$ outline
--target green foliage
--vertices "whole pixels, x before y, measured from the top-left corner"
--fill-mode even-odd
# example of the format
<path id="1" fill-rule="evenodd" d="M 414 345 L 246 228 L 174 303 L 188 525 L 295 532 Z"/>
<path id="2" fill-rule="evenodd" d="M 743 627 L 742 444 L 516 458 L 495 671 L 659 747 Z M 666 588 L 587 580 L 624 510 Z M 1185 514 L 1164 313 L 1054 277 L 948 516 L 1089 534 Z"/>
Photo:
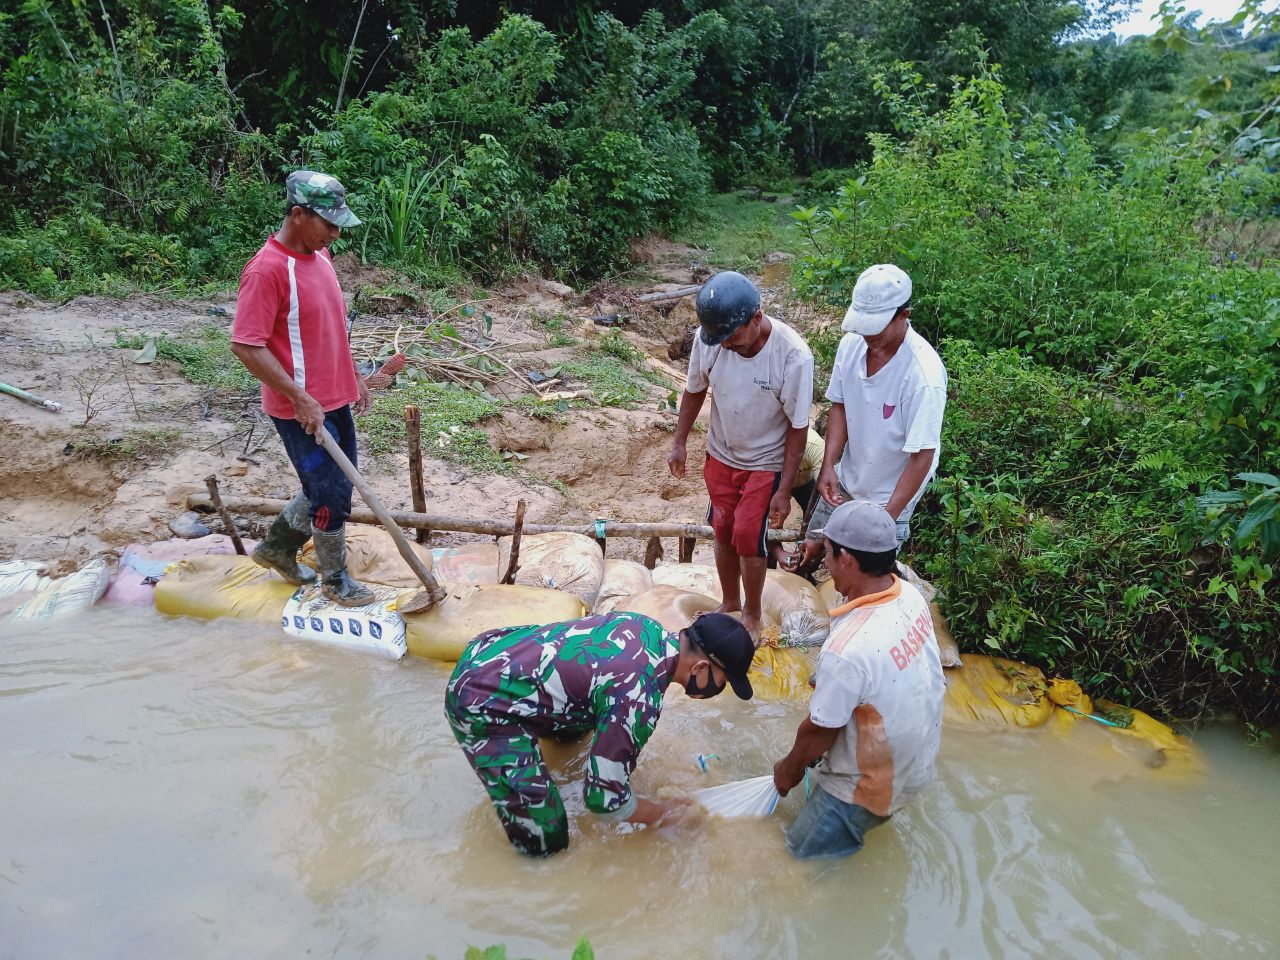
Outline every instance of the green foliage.
<path id="1" fill-rule="evenodd" d="M 67 454 L 81 460 L 90 459 L 111 464 L 142 460 L 162 455 L 173 450 L 183 434 L 175 428 L 151 428 L 130 430 L 119 436 L 109 436 L 98 429 L 88 427 L 71 441 Z"/>
<path id="2" fill-rule="evenodd" d="M 513 469 L 490 445 L 486 434 L 476 424 L 500 412 L 500 403 L 486 394 L 456 386 L 420 381 L 376 399 L 369 413 L 359 418 L 359 426 L 371 453 L 378 457 L 405 450 L 406 438 L 403 408 L 408 404 L 418 405 L 421 412 L 421 430 L 423 449 L 426 454 L 460 464 L 478 473 L 510 473 Z"/>
<path id="3" fill-rule="evenodd" d="M 117 333 L 115 343 L 118 348 L 141 350 L 150 342 L 154 342 L 156 357 L 176 362 L 186 380 L 193 383 L 217 389 L 242 393 L 252 392 L 257 386 L 257 381 L 231 352 L 229 333 L 216 325 L 208 325 L 200 329 L 177 337 L 164 335 L 150 339 L 139 334 L 129 335 Z"/>
<path id="4" fill-rule="evenodd" d="M 880 85 L 886 110 L 907 136 L 901 143 L 878 137 L 873 161 L 841 188 L 831 206 L 802 208 L 794 214 L 811 245 L 792 275 L 810 295 L 843 305 L 858 273 L 873 262 L 898 262 L 914 277 L 913 324 L 941 346 L 951 379 L 941 480 L 918 514 L 920 566 L 941 585 L 954 630 L 963 643 L 1068 671 L 1094 689 L 1170 712 L 1196 713 L 1207 704 L 1228 705 L 1252 719 L 1274 719 L 1280 591 L 1272 568 L 1277 494 L 1267 478 L 1279 459 L 1280 275 L 1274 265 L 1248 267 L 1246 254 L 1217 263 L 1191 227 L 1236 201 L 1230 186 L 1221 190 L 1201 155 L 1153 148 L 1116 169 L 1101 165 L 1080 128 L 1037 116 L 1014 117 L 998 77 L 987 72 L 962 85 L 937 112 L 920 76 L 909 70 Z M 813 342 L 819 364 L 828 363 L 838 340 L 830 333 Z M 1233 474 L 1248 488 L 1220 492 Z"/>
<path id="5" fill-rule="evenodd" d="M 604 405 L 634 409 L 646 400 L 650 393 L 649 384 L 669 389 L 670 385 L 665 379 L 647 366 L 642 352 L 617 331 L 605 331 L 589 345 L 584 344 L 581 353 L 583 358 L 563 363 L 559 374 L 567 380 L 580 382 L 590 389 L 594 398 Z"/>

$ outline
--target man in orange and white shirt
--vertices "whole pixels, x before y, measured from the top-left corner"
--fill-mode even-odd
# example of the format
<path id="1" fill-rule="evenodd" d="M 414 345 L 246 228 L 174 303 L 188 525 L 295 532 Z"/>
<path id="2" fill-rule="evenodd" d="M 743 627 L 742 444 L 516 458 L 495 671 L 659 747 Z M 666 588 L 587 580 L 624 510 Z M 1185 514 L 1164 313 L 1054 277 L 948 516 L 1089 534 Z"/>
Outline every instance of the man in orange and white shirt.
<path id="1" fill-rule="evenodd" d="M 801 723 L 791 752 L 774 766 L 775 785 L 783 797 L 803 779 L 806 768 L 814 766 L 816 787 L 786 835 L 787 849 L 798 859 L 848 856 L 862 849 L 865 831 L 881 824 L 919 793 L 932 778 L 939 747 L 945 683 L 929 606 L 917 590 L 894 575 L 898 542 L 895 522 L 882 506 L 863 501 L 850 501 L 834 509 L 822 532 L 826 565 L 846 603 L 835 610 L 830 634 L 820 651 L 808 717 Z"/>

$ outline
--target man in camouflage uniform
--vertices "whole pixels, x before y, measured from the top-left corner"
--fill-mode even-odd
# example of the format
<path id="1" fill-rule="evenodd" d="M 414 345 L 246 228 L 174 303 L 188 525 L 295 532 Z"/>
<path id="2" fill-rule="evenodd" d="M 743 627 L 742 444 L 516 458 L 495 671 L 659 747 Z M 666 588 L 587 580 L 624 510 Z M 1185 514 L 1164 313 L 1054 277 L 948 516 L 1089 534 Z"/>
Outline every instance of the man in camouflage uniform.
<path id="1" fill-rule="evenodd" d="M 726 614 L 706 614 L 675 634 L 654 620 L 634 613 L 614 613 L 547 625 L 497 629 L 476 637 L 463 652 L 447 688 L 445 711 L 454 734 L 485 788 L 511 843 L 524 854 L 547 857 L 568 846 L 568 823 L 561 797 L 538 748 L 539 737 L 566 738 L 593 730 L 595 735 L 587 765 L 584 795 L 587 808 L 601 817 L 648 825 L 675 818 L 688 808 L 689 800 L 653 801 L 635 797 L 628 782 L 639 755 L 657 725 L 666 688 L 675 680 L 691 698 L 711 698 L 730 685 L 742 700 L 753 695 L 747 675 L 755 647 L 744 626 Z"/>

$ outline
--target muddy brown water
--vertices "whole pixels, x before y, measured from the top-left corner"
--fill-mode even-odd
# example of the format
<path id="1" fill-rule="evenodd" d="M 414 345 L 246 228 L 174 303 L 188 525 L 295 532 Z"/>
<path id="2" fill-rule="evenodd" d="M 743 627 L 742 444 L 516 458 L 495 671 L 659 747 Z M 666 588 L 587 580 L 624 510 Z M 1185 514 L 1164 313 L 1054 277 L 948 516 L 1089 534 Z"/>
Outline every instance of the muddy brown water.
<path id="1" fill-rule="evenodd" d="M 4 624 L 0 652 L 0 958 L 225 957 L 461 957 L 467 944 L 507 943 L 512 956 L 567 957 L 578 935 L 588 935 L 599 957 L 1273 957 L 1279 955 L 1280 760 L 1275 749 L 1249 748 L 1235 728 L 1206 729 L 1196 736 L 1207 766 L 1202 779 L 1170 785 L 1115 753 L 1063 753 L 1047 734 L 947 728 L 937 781 L 915 804 L 871 836 L 866 850 L 849 861 L 797 865 L 785 853 L 780 832 L 798 808 L 793 794 L 770 820 L 629 831 L 592 822 L 575 786 L 564 790 L 574 822 L 571 850 L 545 863 L 513 855 L 442 718 L 443 664 L 388 661 L 287 640 L 267 625 L 163 619 L 148 610 L 105 610 L 35 628 Z M 634 779 L 642 793 L 667 795 L 766 771 L 789 742 L 802 705 L 720 700 L 694 704 L 674 689 Z M 580 747 L 554 758 L 561 783 L 580 779 Z M 694 765 L 698 752 L 719 754 L 708 776 Z"/>

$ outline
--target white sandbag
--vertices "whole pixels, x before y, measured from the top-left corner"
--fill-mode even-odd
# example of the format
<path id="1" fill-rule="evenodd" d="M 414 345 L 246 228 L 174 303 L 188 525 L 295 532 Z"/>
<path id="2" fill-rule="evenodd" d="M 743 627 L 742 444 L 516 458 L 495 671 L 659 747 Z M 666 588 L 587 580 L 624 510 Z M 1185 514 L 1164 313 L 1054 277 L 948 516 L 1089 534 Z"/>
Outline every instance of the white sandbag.
<path id="1" fill-rule="evenodd" d="M 605 559 L 603 576 L 593 612 L 598 613 L 607 612 L 613 609 L 617 599 L 630 596 L 644 592 L 653 586 L 651 573 L 644 565 L 634 561 L 619 559 Z"/>
<path id="2" fill-rule="evenodd" d="M 791 647 L 818 646 L 825 641 L 830 631 L 830 618 L 818 615 L 810 609 L 796 608 L 783 614 L 778 641 L 780 646 Z"/>
<path id="3" fill-rule="evenodd" d="M 91 561 L 73 574 L 47 582 L 31 597 L 24 602 L 10 615 L 10 619 L 26 621 L 59 617 L 86 609 L 96 603 L 106 590 L 111 580 L 111 569 L 105 560 L 99 558 Z"/>
<path id="4" fill-rule="evenodd" d="M 768 817 L 774 812 L 780 797 L 771 774 L 696 791 L 695 797 L 708 813 L 726 818 L 745 817 Z"/>
<path id="5" fill-rule="evenodd" d="M 21 592 L 36 591 L 53 581 L 44 575 L 45 564 L 35 561 L 12 561 L 0 564 L 0 598 Z"/>
<path id="6" fill-rule="evenodd" d="M 522 537 L 515 583 L 563 591 L 576 595 L 588 609 L 593 609 L 604 573 L 604 558 L 599 547 L 593 539 L 582 534 L 569 532 L 555 532 Z M 505 571 L 509 561 L 511 538 L 505 536 L 499 540 L 500 552 L 499 569 Z"/>
<path id="7" fill-rule="evenodd" d="M 282 616 L 282 626 L 286 634 L 302 639 L 312 640 L 353 649 L 373 651 L 397 660 L 407 655 L 407 646 L 404 620 L 391 607 L 401 591 L 390 589 L 375 589 L 376 602 L 358 607 L 343 606 L 325 599 L 318 586 L 300 587 L 286 603 Z"/>

